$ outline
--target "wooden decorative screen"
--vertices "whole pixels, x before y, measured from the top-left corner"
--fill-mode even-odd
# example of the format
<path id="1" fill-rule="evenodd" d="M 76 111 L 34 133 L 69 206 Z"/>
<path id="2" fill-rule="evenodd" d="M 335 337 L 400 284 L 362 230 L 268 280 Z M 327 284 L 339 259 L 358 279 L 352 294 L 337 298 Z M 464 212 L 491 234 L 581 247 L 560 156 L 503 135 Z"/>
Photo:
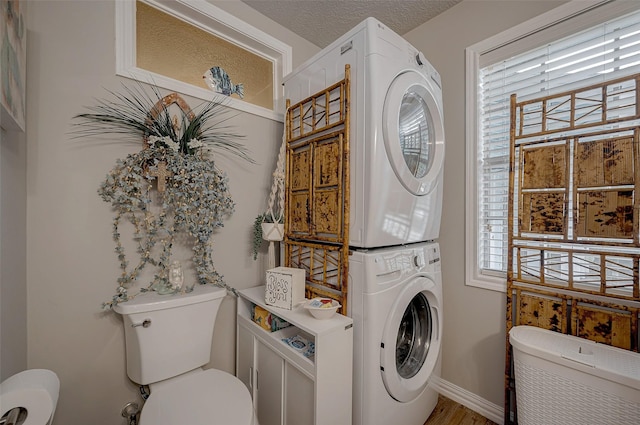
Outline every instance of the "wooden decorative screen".
<path id="1" fill-rule="evenodd" d="M 306 269 L 306 297 L 321 296 L 335 299 L 342 304 L 341 312 L 346 315 L 348 274 L 349 206 L 349 87 L 350 69 L 346 64 L 345 79 L 291 106 L 287 100 L 286 128 L 287 156 L 285 240 L 285 266 Z"/>
<path id="2" fill-rule="evenodd" d="M 509 235 L 507 288 L 506 331 L 517 325 L 530 325 L 577 336 L 629 350 L 638 351 L 640 302 L 639 274 L 640 248 L 639 234 L 640 188 L 640 74 L 633 76 L 537 99 L 518 102 L 514 94 L 511 98 L 511 129 L 508 231 Z M 506 343 L 505 424 L 517 424 L 513 368 L 510 343 Z"/>

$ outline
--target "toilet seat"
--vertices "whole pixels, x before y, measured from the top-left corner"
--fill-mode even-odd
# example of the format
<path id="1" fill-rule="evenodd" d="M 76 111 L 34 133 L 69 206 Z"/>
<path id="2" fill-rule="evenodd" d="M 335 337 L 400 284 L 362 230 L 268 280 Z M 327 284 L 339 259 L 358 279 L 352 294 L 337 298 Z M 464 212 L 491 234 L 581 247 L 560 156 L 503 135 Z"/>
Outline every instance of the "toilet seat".
<path id="1" fill-rule="evenodd" d="M 140 419 L 140 425 L 173 425 L 178 424 L 201 425 L 251 425 L 253 421 L 253 406 L 250 394 L 246 387 L 238 378 L 224 371 L 213 369 L 209 369 L 175 378 L 154 389 L 143 407 Z"/>

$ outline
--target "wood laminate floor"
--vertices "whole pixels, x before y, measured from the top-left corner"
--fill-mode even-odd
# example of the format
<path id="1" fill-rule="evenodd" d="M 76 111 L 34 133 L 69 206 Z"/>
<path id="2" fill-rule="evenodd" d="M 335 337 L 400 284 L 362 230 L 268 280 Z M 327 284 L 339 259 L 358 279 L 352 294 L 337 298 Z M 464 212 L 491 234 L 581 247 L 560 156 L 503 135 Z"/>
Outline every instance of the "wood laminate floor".
<path id="1" fill-rule="evenodd" d="M 441 395 L 440 394 L 437 405 L 425 424 L 426 425 L 496 425 L 495 423 L 475 412 Z"/>

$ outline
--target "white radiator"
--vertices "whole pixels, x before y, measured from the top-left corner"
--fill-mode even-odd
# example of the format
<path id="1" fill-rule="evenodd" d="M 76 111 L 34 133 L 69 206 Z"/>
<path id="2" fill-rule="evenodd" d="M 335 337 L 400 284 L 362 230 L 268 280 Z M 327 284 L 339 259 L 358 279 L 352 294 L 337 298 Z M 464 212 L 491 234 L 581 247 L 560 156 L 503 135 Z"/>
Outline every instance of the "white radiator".
<path id="1" fill-rule="evenodd" d="M 530 326 L 515 326 L 509 333 L 509 339 L 513 348 L 518 425 L 640 425 L 640 354 L 580 338 Z"/>

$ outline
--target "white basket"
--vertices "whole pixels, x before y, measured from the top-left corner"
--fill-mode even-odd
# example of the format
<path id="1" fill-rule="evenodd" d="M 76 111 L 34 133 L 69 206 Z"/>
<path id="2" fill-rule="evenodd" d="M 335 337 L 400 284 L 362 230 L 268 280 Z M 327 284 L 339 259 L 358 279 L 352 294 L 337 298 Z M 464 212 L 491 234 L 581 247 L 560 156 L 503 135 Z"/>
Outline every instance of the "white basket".
<path id="1" fill-rule="evenodd" d="M 509 333 L 510 342 L 513 347 L 518 425 L 638 425 L 640 418 L 640 354 L 600 344 L 584 339 L 530 326 L 515 326 Z"/>

